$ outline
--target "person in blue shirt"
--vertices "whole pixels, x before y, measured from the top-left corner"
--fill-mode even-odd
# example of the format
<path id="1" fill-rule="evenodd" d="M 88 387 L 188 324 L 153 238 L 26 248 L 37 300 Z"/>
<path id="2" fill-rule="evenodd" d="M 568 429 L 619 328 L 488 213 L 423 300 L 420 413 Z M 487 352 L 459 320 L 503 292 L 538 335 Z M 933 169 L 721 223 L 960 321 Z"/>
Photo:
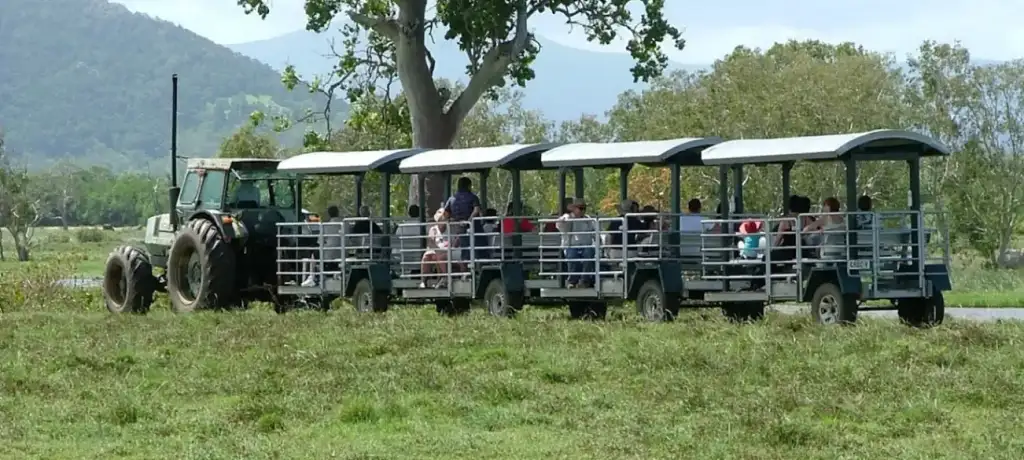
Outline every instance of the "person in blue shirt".
<path id="1" fill-rule="evenodd" d="M 470 246 L 469 225 L 472 219 L 483 215 L 480 199 L 471 189 L 473 181 L 468 177 L 460 177 L 457 182 L 457 190 L 445 203 L 443 207 L 450 215 L 450 221 L 457 224 L 452 226 L 452 230 L 459 233 L 458 244 L 463 249 L 461 254 L 465 257 Z M 475 232 L 482 233 L 483 229 L 480 221 L 473 222 Z"/>

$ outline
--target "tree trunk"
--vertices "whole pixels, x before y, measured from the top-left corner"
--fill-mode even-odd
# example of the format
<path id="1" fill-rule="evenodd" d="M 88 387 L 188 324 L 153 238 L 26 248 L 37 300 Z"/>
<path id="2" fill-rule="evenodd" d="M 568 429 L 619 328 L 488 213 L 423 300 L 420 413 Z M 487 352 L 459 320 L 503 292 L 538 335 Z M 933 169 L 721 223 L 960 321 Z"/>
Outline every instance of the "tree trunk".
<path id="1" fill-rule="evenodd" d="M 446 117 L 421 117 L 413 116 L 413 143 L 416 148 L 443 149 L 450 148 L 456 135 L 456 126 Z M 446 198 L 444 194 L 444 174 L 431 174 L 421 175 L 417 174 L 411 177 L 409 189 L 409 205 L 418 204 L 418 180 L 424 180 L 424 190 L 426 194 L 425 200 L 426 208 L 421 210 L 429 219 Z"/>
<path id="2" fill-rule="evenodd" d="M 29 246 L 28 248 L 29 242 L 27 237 L 23 232 L 17 231 L 11 232 L 13 237 L 18 261 L 21 262 L 28 262 L 30 258 Z"/>
<path id="3" fill-rule="evenodd" d="M 0 261 L 5 261 L 6 259 L 5 258 L 3 242 L 3 228 L 0 228 Z"/>

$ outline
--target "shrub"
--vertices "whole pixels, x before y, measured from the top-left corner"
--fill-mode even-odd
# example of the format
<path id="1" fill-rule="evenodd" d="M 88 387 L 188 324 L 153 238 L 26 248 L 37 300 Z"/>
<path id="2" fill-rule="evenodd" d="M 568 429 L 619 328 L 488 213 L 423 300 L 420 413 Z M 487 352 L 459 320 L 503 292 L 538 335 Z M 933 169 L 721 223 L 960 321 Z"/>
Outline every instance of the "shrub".
<path id="1" fill-rule="evenodd" d="M 97 243 L 106 241 L 107 237 L 103 231 L 96 228 L 89 227 L 85 228 L 80 228 L 75 230 L 75 239 L 80 243 Z"/>

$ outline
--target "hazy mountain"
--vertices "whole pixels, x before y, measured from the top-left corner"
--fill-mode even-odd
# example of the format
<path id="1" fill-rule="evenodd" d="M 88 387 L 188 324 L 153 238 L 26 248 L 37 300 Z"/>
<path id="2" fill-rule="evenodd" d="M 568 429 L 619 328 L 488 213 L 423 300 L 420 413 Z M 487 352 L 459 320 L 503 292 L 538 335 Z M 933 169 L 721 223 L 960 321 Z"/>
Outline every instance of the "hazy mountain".
<path id="1" fill-rule="evenodd" d="M 0 130 L 5 134 L 8 151 L 38 166 L 58 158 L 70 157 L 81 163 L 106 164 L 124 168 L 143 167 L 151 160 L 164 157 L 169 148 L 171 74 L 180 73 L 180 148 L 184 155 L 212 155 L 222 139 L 244 123 L 255 109 L 275 113 L 302 113 L 306 108 L 323 104 L 304 91 L 289 92 L 282 87 L 279 73 L 267 65 L 237 53 L 171 23 L 128 11 L 125 7 L 102 0 L 0 0 Z"/>
<path id="2" fill-rule="evenodd" d="M 618 95 L 625 90 L 642 87 L 641 83 L 634 83 L 629 70 L 633 63 L 632 57 L 623 53 L 586 51 L 566 46 L 541 38 L 542 51 L 533 66 L 537 77 L 528 83 L 525 93 L 525 104 L 529 107 L 543 110 L 546 116 L 556 120 L 575 119 L 583 113 L 602 115 L 615 103 Z M 289 64 L 294 65 L 304 76 L 328 74 L 336 60 L 331 57 L 331 33 L 318 34 L 302 30 L 270 39 L 227 46 L 236 51 L 281 69 Z M 466 80 L 465 69 L 467 59 L 454 42 L 441 40 L 429 46 L 437 64 L 436 77 Z M 675 68 L 695 69 L 699 67 L 674 64 Z"/>

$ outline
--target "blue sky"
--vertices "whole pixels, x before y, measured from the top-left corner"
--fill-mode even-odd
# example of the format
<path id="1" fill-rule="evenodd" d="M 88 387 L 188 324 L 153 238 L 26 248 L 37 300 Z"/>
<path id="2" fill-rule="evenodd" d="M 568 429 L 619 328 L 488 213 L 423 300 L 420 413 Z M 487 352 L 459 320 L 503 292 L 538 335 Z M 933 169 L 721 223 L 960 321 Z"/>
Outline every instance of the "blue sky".
<path id="1" fill-rule="evenodd" d="M 697 2 L 670 0 L 666 12 L 672 21 L 685 30 L 687 49 L 672 55 L 673 59 L 684 64 L 706 64 L 727 53 L 737 45 L 766 47 L 777 41 L 813 38 L 829 41 L 854 41 L 870 48 L 904 55 L 912 51 L 925 39 L 944 41 L 961 40 L 976 58 L 1002 60 L 1024 57 L 1024 27 L 1019 26 L 1020 18 L 1024 17 L 1024 0 L 840 0 L 829 2 L 817 0 L 741 0 L 708 2 L 695 9 Z M 234 0 L 114 0 L 134 11 L 146 13 L 178 24 L 221 44 L 231 44 L 270 38 L 304 28 L 303 0 L 272 0 L 272 12 L 266 21 L 244 15 Z M 622 50 L 621 46 L 603 48 L 587 43 L 581 33 L 573 33 L 555 17 L 539 17 L 531 24 L 536 32 L 550 39 L 575 47 L 609 51 Z"/>

